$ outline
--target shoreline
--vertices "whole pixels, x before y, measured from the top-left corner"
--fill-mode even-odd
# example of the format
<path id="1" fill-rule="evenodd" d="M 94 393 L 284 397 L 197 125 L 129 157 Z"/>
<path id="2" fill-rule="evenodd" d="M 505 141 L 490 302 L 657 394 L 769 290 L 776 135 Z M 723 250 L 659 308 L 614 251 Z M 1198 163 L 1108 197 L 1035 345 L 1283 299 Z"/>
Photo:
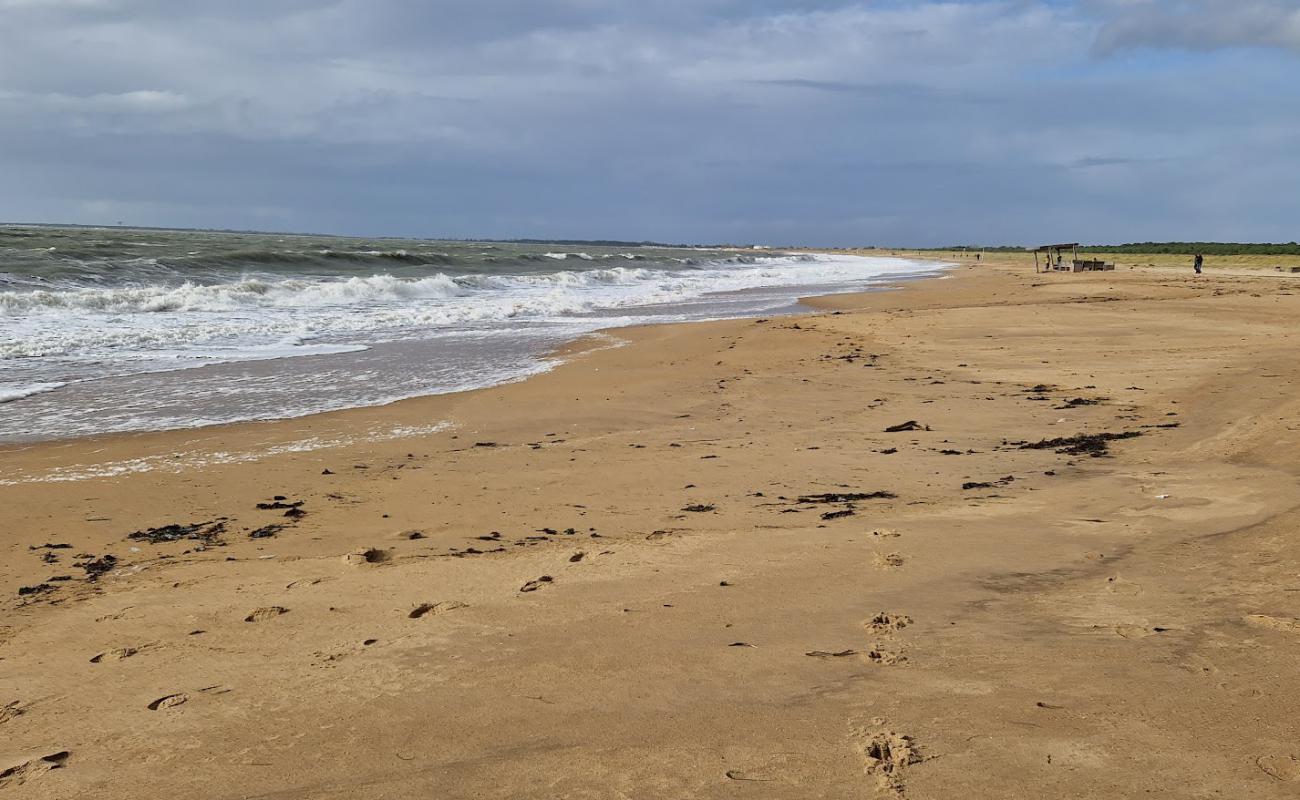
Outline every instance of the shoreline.
<path id="1" fill-rule="evenodd" d="M 391 408 L 403 404 L 438 398 L 463 397 L 531 380 L 551 372 L 568 361 L 594 351 L 622 347 L 632 342 L 631 338 L 615 343 L 621 333 L 662 326 L 703 324 L 759 318 L 762 314 L 706 320 L 676 320 L 597 329 L 557 345 L 538 356 L 537 362 L 548 366 L 515 378 L 475 388 L 410 396 L 372 405 L 351 406 L 291 416 L 241 420 L 189 427 L 111 432 L 66 438 L 25 441 L 0 441 L 0 460 L 12 453 L 38 449 L 81 445 L 91 446 L 98 445 L 115 449 L 127 443 L 139 443 L 140 439 L 157 436 L 194 434 L 197 440 L 218 438 L 223 435 L 241 437 L 248 433 L 243 427 L 254 426 L 253 431 L 262 432 L 280 424 L 309 424 L 314 419 L 332 423 L 333 415 Z M 904 276 L 864 289 L 791 297 L 789 304 L 792 310 L 767 312 L 767 316 L 796 316 L 818 313 L 820 300 L 841 296 L 850 297 L 903 289 L 912 282 L 937 279 L 961 266 L 937 260 L 931 262 L 917 257 L 916 262 L 932 263 L 939 274 L 925 273 L 915 276 Z M 347 420 L 352 425 L 359 420 Z"/>
<path id="2" fill-rule="evenodd" d="M 577 797 L 944 797 L 1289 796 L 1300 776 L 1297 723 L 1287 711 L 1300 697 L 1300 597 L 1293 590 L 1300 563 L 1300 435 L 1295 320 L 1300 313 L 1300 285 L 1253 277 L 1176 275 L 1157 271 L 1041 276 L 992 259 L 894 290 L 811 298 L 812 314 L 616 328 L 625 347 L 584 351 L 547 373 L 513 384 L 289 420 L 0 450 L 0 472 L 52 470 L 84 459 L 173 461 L 178 452 L 258 453 L 284 442 L 366 435 L 451 421 L 457 427 L 236 461 L 67 482 L 0 486 L 0 739 L 0 786 L 23 798 L 234 797 L 390 798 Z"/>

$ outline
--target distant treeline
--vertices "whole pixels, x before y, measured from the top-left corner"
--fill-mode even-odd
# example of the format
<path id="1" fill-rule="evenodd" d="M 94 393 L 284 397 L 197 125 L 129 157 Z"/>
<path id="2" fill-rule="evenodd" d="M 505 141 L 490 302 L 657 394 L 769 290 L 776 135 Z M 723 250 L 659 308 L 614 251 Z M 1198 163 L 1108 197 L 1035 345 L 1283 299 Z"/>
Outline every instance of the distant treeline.
<path id="1" fill-rule="evenodd" d="M 1088 245 L 1079 247 L 1080 252 L 1095 253 L 1193 255 L 1199 253 L 1210 256 L 1255 255 L 1300 255 L 1300 244 L 1293 242 L 1283 244 L 1265 243 L 1178 242 L 1145 242 L 1116 245 Z M 934 249 L 939 251 L 998 252 L 1022 252 L 1029 248 L 1006 246 L 987 247 L 971 246 L 958 246 Z"/>
<path id="2" fill-rule="evenodd" d="M 1300 244 L 1293 242 L 1284 244 L 1256 243 L 1177 242 L 1162 243 L 1133 243 L 1116 246 L 1095 246 L 1081 247 L 1080 251 L 1131 254 L 1160 254 L 1193 255 L 1197 253 L 1220 256 L 1239 255 L 1300 255 Z"/>

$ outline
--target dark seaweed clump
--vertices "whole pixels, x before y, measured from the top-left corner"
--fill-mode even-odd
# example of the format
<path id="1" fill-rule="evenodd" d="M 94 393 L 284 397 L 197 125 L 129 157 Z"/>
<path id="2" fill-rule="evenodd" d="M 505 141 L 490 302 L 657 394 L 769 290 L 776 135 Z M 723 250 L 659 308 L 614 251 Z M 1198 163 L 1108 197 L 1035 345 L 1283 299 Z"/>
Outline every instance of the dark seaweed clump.
<path id="1" fill-rule="evenodd" d="M 173 524 L 134 532 L 128 535 L 127 539 L 155 544 L 167 543 L 183 540 L 195 540 L 210 544 L 215 543 L 220 535 L 225 532 L 225 522 L 212 522 L 194 523 L 189 525 Z"/>
<path id="2" fill-rule="evenodd" d="M 1134 438 L 1144 435 L 1136 430 L 1118 433 L 1108 433 L 1086 434 L 1069 437 L 1042 440 L 1037 442 L 1021 444 L 1019 449 L 1052 449 L 1061 454 L 1078 455 L 1087 455 L 1093 457 L 1100 457 L 1108 455 L 1109 442 Z"/>

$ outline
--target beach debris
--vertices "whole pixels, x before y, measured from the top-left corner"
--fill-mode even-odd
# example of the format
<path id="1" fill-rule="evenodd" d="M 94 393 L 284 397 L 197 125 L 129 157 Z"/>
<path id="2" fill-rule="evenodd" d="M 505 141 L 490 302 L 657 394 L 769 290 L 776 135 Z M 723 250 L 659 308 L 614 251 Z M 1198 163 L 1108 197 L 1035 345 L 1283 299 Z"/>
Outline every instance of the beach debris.
<path id="1" fill-rule="evenodd" d="M 1015 481 L 1015 477 L 1009 475 L 995 481 L 987 482 L 966 482 L 962 484 L 962 490 L 983 489 L 994 488 L 1007 485 L 1007 484 Z"/>
<path id="2" fill-rule="evenodd" d="M 76 565 L 85 571 L 87 580 L 91 582 L 97 581 L 99 577 L 114 569 L 117 565 L 118 559 L 109 553 L 99 558 L 93 558 L 89 561 Z"/>
<path id="3" fill-rule="evenodd" d="M 576 563 L 582 561 L 585 556 L 585 552 L 579 551 L 574 554 L 568 559 L 570 563 Z"/>
<path id="4" fill-rule="evenodd" d="M 798 496 L 797 502 L 808 504 L 826 504 L 852 502 L 875 499 L 895 499 L 897 495 L 888 491 L 877 491 L 874 492 L 828 493 Z"/>
<path id="5" fill-rule="evenodd" d="M 189 699 L 187 694 L 183 693 L 176 693 L 159 698 L 148 704 L 148 709 L 154 711 L 175 707 L 186 703 Z"/>
<path id="6" fill-rule="evenodd" d="M 221 520 L 206 522 L 186 524 L 172 524 L 134 532 L 125 537 L 131 540 L 157 544 L 173 542 L 181 540 L 196 540 L 208 544 L 216 544 L 221 534 L 225 532 L 225 522 Z"/>
<path id="7" fill-rule="evenodd" d="M 524 593 L 536 591 L 545 585 L 553 582 L 554 579 L 548 575 L 543 575 L 537 579 L 528 581 L 521 587 L 519 591 Z"/>
<path id="8" fill-rule="evenodd" d="M 291 503 L 287 502 L 285 496 L 276 496 L 272 502 L 261 502 L 256 504 L 257 510 L 276 510 L 293 509 L 298 508 L 305 504 L 305 501 L 296 501 Z"/>
<path id="9" fill-rule="evenodd" d="M 876 452 L 885 455 L 890 455 L 894 454 L 898 452 L 898 448 L 886 448 L 888 449 L 883 449 Z"/>
<path id="10" fill-rule="evenodd" d="M 727 646 L 732 647 L 738 647 L 757 648 L 757 645 L 741 641 L 737 641 L 732 643 Z"/>
<path id="11" fill-rule="evenodd" d="M 1056 410 L 1065 410 L 1079 407 L 1099 405 L 1103 402 L 1104 398 L 1072 398 L 1065 401 L 1063 405 L 1056 407 Z"/>
<path id="12" fill-rule="evenodd" d="M 17 593 L 20 596 L 32 596 L 54 591 L 56 587 L 48 583 L 41 583 L 30 586 L 22 586 L 18 588 Z"/>
<path id="13" fill-rule="evenodd" d="M 449 548 L 448 556 L 462 558 L 468 556 L 482 555 L 488 553 L 504 552 L 506 548 L 499 547 L 489 551 L 484 551 L 474 547 L 470 547 L 459 551 L 455 548 Z"/>
<path id="14" fill-rule="evenodd" d="M 741 770 L 726 770 L 725 775 L 728 779 L 737 781 L 760 782 L 774 782 L 776 778 L 755 777 Z"/>
<path id="15" fill-rule="evenodd" d="M 825 512 L 820 517 L 823 521 L 837 519 L 855 515 L 856 511 L 851 508 L 842 510 Z"/>
<path id="16" fill-rule="evenodd" d="M 850 649 L 834 652 L 824 651 L 811 651 L 804 653 L 807 656 L 824 659 L 841 658 L 856 655 L 858 651 Z"/>
<path id="17" fill-rule="evenodd" d="M 265 607 L 259 607 L 245 617 L 244 621 L 250 623 L 262 622 L 279 616 L 288 613 L 289 609 L 281 606 L 269 606 Z"/>
<path id="18" fill-rule="evenodd" d="M 283 516 L 287 518 L 297 520 L 307 515 L 307 512 L 300 507 L 294 506 L 285 511 Z"/>
<path id="19" fill-rule="evenodd" d="M 702 513 L 711 512 L 716 510 L 716 506 L 711 504 L 694 504 L 685 506 L 682 510 L 687 512 Z"/>
<path id="20" fill-rule="evenodd" d="M 494 442 L 487 441 L 485 442 L 476 442 L 473 447 L 480 448 L 493 448 L 498 447 L 498 443 Z"/>
<path id="21" fill-rule="evenodd" d="M 43 549 L 49 550 L 64 549 L 71 549 L 73 545 L 64 543 L 48 543 L 38 545 L 29 545 L 28 549 L 33 551 Z"/>
<path id="22" fill-rule="evenodd" d="M 321 475 L 334 475 L 335 473 L 331 470 L 327 468 L 326 468 L 322 470 Z"/>
<path id="23" fill-rule="evenodd" d="M 1018 449 L 1051 449 L 1060 454 L 1077 455 L 1087 455 L 1095 458 L 1107 455 L 1110 442 L 1135 438 L 1144 435 L 1139 431 L 1127 431 L 1118 433 L 1079 434 L 1075 436 L 1041 440 L 1037 442 L 1020 444 Z"/>
<path id="24" fill-rule="evenodd" d="M 255 539 L 270 538 L 275 536 L 287 526 L 281 524 L 270 524 L 251 531 L 247 536 L 251 539 Z"/>
<path id="25" fill-rule="evenodd" d="M 932 429 L 927 425 L 923 425 L 914 419 L 909 421 L 884 428 L 884 432 L 890 433 L 923 430 L 928 431 Z"/>

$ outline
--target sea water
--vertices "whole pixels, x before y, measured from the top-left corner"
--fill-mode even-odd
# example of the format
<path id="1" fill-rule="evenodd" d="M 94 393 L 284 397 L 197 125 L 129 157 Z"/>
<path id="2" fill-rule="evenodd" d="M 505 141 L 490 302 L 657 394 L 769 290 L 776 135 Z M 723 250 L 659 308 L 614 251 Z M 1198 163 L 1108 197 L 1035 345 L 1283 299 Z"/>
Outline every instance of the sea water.
<path id="1" fill-rule="evenodd" d="M 601 329 L 647 323 L 725 318 L 787 311 L 799 295 L 860 290 L 935 271 L 935 265 L 905 259 L 621 244 L 455 242 L 188 231 L 0 226 L 0 441 L 36 441 L 114 432 L 183 428 L 239 421 L 281 418 L 500 384 L 546 370 L 556 363 L 543 357 L 558 345 Z"/>

